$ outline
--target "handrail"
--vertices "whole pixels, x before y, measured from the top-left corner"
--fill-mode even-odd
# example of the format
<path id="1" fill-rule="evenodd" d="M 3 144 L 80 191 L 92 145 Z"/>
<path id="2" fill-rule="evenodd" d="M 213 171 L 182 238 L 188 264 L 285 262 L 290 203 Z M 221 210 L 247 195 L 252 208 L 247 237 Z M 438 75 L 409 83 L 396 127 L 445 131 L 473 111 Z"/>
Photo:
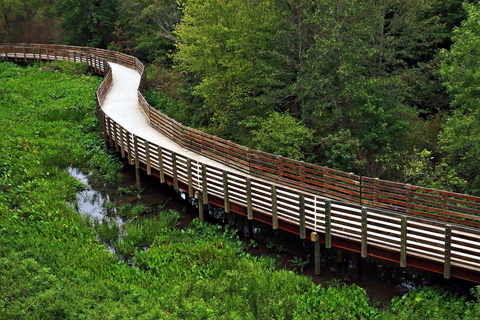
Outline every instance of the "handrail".
<path id="1" fill-rule="evenodd" d="M 161 180 L 167 175 L 172 178 L 176 186 L 181 183 L 188 187 L 189 195 L 193 197 L 193 189 L 203 193 L 203 202 L 208 203 L 209 195 L 225 199 L 225 208 L 236 205 L 247 209 L 249 219 L 253 217 L 253 212 L 272 218 L 272 226 L 277 226 L 279 221 L 295 226 L 302 239 L 308 237 L 305 231 L 309 230 L 322 233 L 326 244 L 331 242 L 331 238 L 348 240 L 360 244 L 363 257 L 367 256 L 367 248 L 377 248 L 398 254 L 400 261 L 405 261 L 408 255 L 410 264 L 416 259 L 427 260 L 444 266 L 445 277 L 450 277 L 450 267 L 457 268 L 453 276 L 463 277 L 460 270 L 469 270 L 480 274 L 480 229 L 467 226 L 479 227 L 480 198 L 476 197 L 358 176 L 253 150 L 184 126 L 150 107 L 141 93 L 145 88 L 145 68 L 139 60 L 125 54 L 101 49 L 56 45 L 20 44 L 5 44 L 0 46 L 0 58 L 19 60 L 52 60 L 63 59 L 78 62 L 86 62 L 91 69 L 106 76 L 96 92 L 97 114 L 103 135 L 107 144 L 128 155 L 130 164 L 141 165 L 149 172 L 156 170 Z M 139 103 L 152 126 L 187 149 L 199 152 L 221 163 L 230 165 L 238 170 L 228 172 L 176 153 L 130 133 L 104 113 L 102 106 L 112 82 L 112 72 L 108 62 L 115 62 L 136 70 L 142 76 L 138 91 Z M 446 221 L 458 223 L 449 226 Z"/>

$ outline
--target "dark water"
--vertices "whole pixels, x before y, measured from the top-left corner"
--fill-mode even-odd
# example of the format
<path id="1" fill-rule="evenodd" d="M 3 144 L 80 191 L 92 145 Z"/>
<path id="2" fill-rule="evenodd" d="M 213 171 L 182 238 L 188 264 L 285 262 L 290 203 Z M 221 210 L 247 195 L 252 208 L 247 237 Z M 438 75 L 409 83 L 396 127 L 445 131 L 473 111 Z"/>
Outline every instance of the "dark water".
<path id="1" fill-rule="evenodd" d="M 226 214 L 223 209 L 209 204 L 204 210 L 205 214 L 205 221 L 222 225 L 229 224 L 236 227 L 242 240 L 250 244 L 253 240 L 255 245 L 250 247 L 249 252 L 253 255 L 270 255 L 277 256 L 281 261 L 281 267 L 293 270 L 295 266 L 294 261 L 308 261 L 304 267 L 303 274 L 310 276 L 316 284 L 326 285 L 334 279 L 343 281 L 347 284 L 355 284 L 366 289 L 367 293 L 371 299 L 381 302 L 388 302 L 395 296 L 400 296 L 410 290 L 426 286 L 439 285 L 463 295 L 469 295 L 469 290 L 476 285 L 468 281 L 452 278 L 446 281 L 442 275 L 411 267 L 401 268 L 395 263 L 371 257 L 363 259 L 360 254 L 334 248 L 326 249 L 322 244 L 321 253 L 321 275 L 315 277 L 314 270 L 313 243 L 309 240 L 300 240 L 297 236 L 282 230 L 274 230 L 268 225 L 255 221 L 248 221 L 246 217 L 232 213 Z M 159 205 L 164 205 L 164 209 L 172 209 L 182 213 L 181 228 L 186 227 L 193 219 L 198 217 L 198 208 L 195 201 L 182 191 L 177 193 L 171 185 L 160 183 L 159 179 L 153 176 L 148 176 L 145 171 L 141 171 L 141 186 L 144 190 L 139 200 L 137 195 L 121 196 L 117 194 L 117 187 L 127 188 L 135 184 L 135 172 L 133 166 L 125 164 L 123 172 L 124 178 L 122 183 L 115 188 L 105 187 L 89 187 L 77 196 L 77 207 L 80 213 L 89 214 L 94 218 L 102 219 L 105 213 L 104 203 L 113 202 L 118 207 L 125 203 L 135 204 L 140 201 L 153 211 Z M 87 177 L 82 173 L 74 169 L 69 169 L 70 174 L 88 185 Z"/>

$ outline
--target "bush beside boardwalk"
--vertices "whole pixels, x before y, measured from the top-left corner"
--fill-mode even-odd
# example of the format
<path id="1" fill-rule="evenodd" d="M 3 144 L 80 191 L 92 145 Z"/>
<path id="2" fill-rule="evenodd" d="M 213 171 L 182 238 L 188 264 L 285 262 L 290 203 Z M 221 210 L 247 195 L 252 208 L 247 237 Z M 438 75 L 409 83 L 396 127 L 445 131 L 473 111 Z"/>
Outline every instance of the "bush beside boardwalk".
<path id="1" fill-rule="evenodd" d="M 179 216 L 177 212 L 160 210 L 157 217 L 152 220 L 139 216 L 126 226 L 121 240 L 109 231 L 115 227 L 113 223 L 96 224 L 75 212 L 69 204 L 83 186 L 66 172 L 68 166 L 90 171 L 92 182 L 113 185 L 120 177 L 121 164 L 104 150 L 95 117 L 94 92 L 101 79 L 80 73 L 84 70 L 61 63 L 60 70 L 74 69 L 67 72 L 40 69 L 36 66 L 21 67 L 12 63 L 1 63 L 0 68 L 0 127 L 4 136 L 0 141 L 0 284 L 0 319 L 99 319 L 132 318 L 138 319 L 171 318 L 203 319 L 210 318 L 241 319 L 388 318 L 402 319 L 423 318 L 478 318 L 480 304 L 466 302 L 464 297 L 456 297 L 439 289 L 425 288 L 395 300 L 391 307 L 382 308 L 371 303 L 362 288 L 335 283 L 328 288 L 313 286 L 309 278 L 284 270 L 277 270 L 275 259 L 250 257 L 233 230 L 194 221 L 187 230 L 175 229 Z M 134 264 L 133 268 L 107 249 L 106 243 L 114 244 L 115 249 Z"/>

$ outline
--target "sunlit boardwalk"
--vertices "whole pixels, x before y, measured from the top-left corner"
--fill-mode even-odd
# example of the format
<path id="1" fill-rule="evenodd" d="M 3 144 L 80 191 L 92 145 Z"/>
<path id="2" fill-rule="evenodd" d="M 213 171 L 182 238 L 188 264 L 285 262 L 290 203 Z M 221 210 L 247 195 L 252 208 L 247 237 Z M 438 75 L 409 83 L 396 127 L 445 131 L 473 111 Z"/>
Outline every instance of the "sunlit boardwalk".
<path id="1" fill-rule="evenodd" d="M 203 216 L 203 205 L 210 203 L 223 207 L 227 213 L 231 211 L 299 235 L 301 239 L 309 238 L 315 242 L 315 258 L 316 272 L 320 272 L 320 241 L 327 248 L 336 247 L 357 252 L 364 258 L 370 256 L 397 262 L 401 267 L 410 266 L 444 274 L 444 278 L 456 277 L 480 283 L 480 197 L 381 180 L 343 172 L 250 149 L 182 125 L 149 106 L 142 94 L 146 86 L 145 67 L 137 58 L 113 51 L 91 48 L 55 45 L 25 44 L 6 44 L 0 47 L 0 58 L 17 61 L 48 61 L 61 59 L 87 63 L 91 70 L 105 77 L 96 92 L 97 114 L 107 148 L 113 148 L 135 166 L 139 184 L 141 169 L 187 192 L 188 196 L 198 198 L 199 216 Z"/>
<path id="2" fill-rule="evenodd" d="M 239 172 L 236 170 L 228 167 L 220 163 L 188 150 L 173 141 L 152 127 L 151 127 L 140 106 L 137 92 L 140 82 L 141 76 L 135 70 L 121 65 L 117 63 L 109 62 L 110 67 L 112 68 L 113 80 L 110 88 L 102 105 L 103 110 L 107 116 L 120 125 L 126 130 L 135 135 L 148 141 L 161 146 L 178 154 L 216 167 L 222 170 L 228 170 L 234 172 Z"/>

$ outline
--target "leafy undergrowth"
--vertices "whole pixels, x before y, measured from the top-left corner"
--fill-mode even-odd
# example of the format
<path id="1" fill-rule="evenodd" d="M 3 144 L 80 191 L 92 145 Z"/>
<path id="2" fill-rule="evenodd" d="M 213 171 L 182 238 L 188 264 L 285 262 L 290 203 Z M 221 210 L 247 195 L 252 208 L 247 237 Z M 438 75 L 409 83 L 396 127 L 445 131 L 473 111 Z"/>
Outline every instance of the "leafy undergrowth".
<path id="1" fill-rule="evenodd" d="M 392 305 L 382 308 L 369 302 L 365 289 L 336 282 L 327 288 L 312 285 L 310 279 L 285 270 L 278 270 L 275 259 L 249 256 L 234 230 L 195 221 L 185 230 L 177 230 L 179 216 L 177 212 L 160 209 L 154 218 L 143 215 L 141 206 L 125 206 L 114 212 L 129 222 L 119 226 L 113 213 L 102 221 L 93 222 L 87 217 L 82 217 L 68 205 L 82 185 L 69 176 L 66 169 L 70 166 L 88 170 L 98 183 L 114 183 L 118 178 L 121 165 L 104 151 L 96 125 L 93 92 L 101 80 L 95 77 L 40 70 L 34 67 L 23 68 L 11 63 L 1 63 L 0 68 L 0 125 L 3 135 L 0 148 L 0 319 L 309 319 L 362 319 L 381 318 L 404 319 L 442 319 L 479 318 L 479 305 L 436 288 L 425 288 L 393 300 Z M 111 253 L 108 246 L 113 247 L 118 256 Z M 130 264 L 122 262 L 127 258 Z"/>

